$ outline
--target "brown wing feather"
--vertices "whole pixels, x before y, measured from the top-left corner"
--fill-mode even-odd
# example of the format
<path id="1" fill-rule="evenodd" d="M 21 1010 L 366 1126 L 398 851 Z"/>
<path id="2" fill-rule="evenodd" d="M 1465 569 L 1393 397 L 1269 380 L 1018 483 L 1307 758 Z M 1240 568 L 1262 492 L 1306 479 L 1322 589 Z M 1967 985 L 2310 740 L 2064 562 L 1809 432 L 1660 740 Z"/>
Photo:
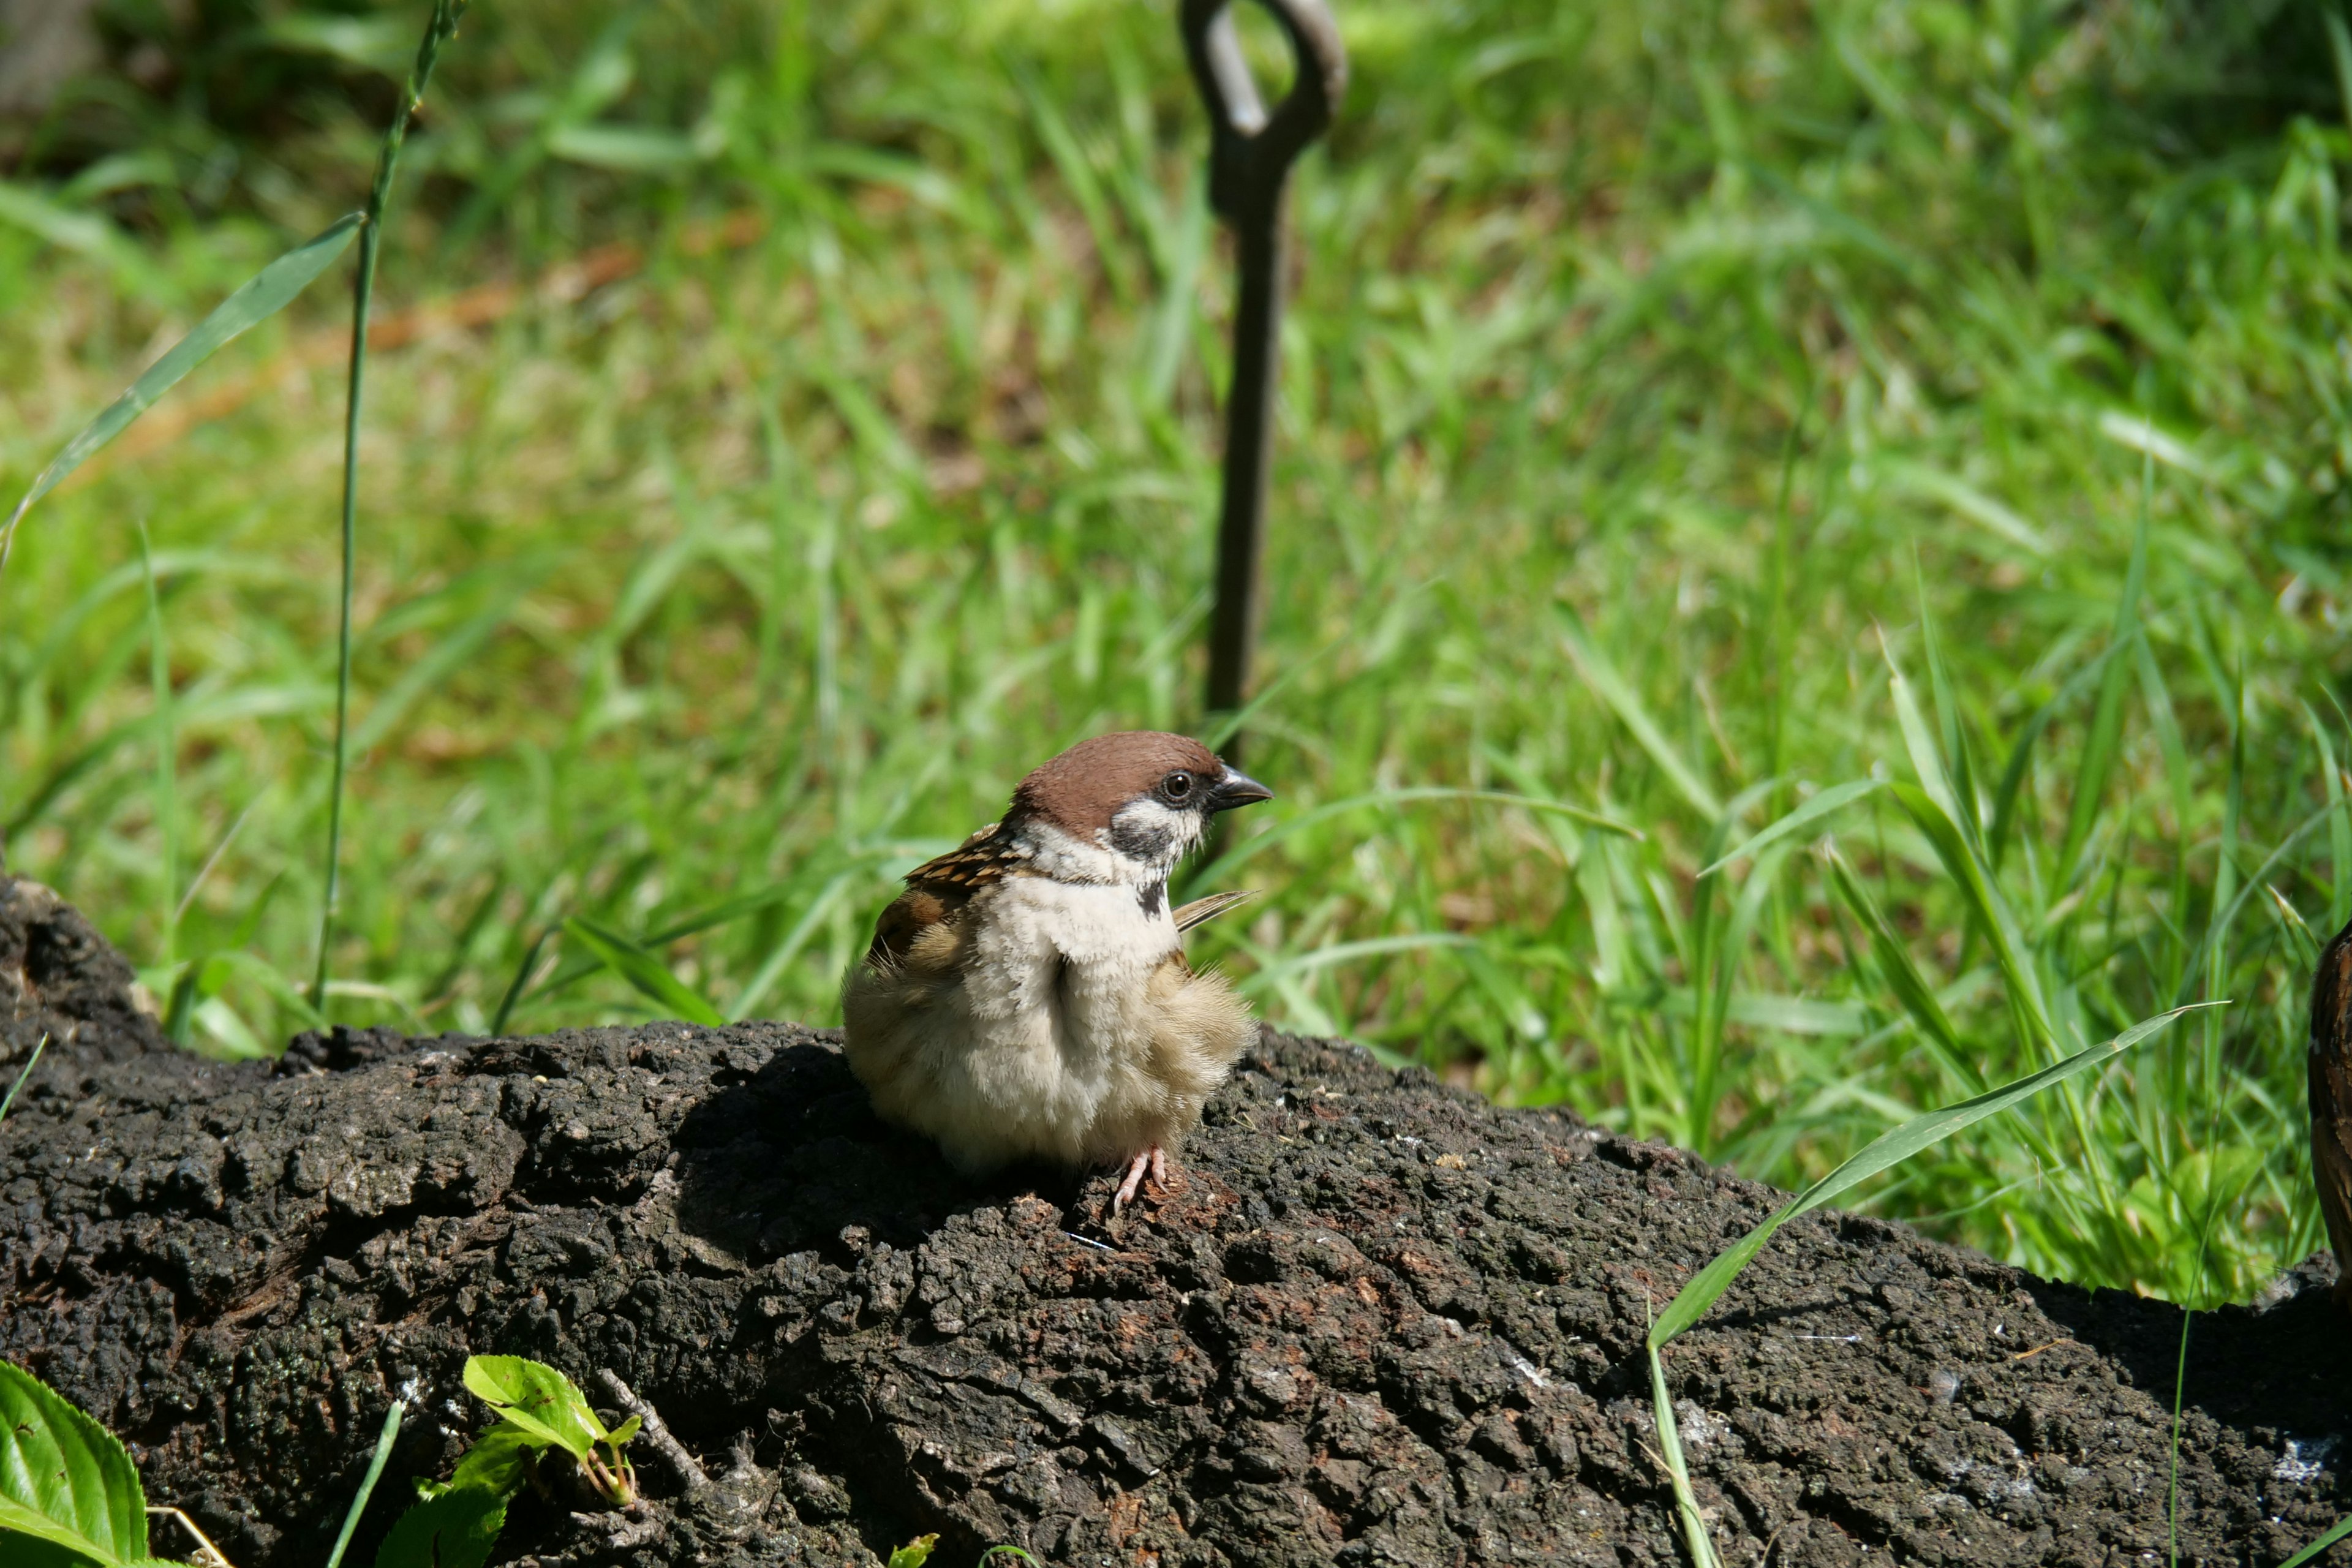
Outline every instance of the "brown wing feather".
<path id="1" fill-rule="evenodd" d="M 2338 1293 L 2352 1298 L 2352 925 L 2347 925 L 2322 953 L 2314 979 L 2308 1059 L 2308 1087 L 2314 1175 L 2322 1212 L 2342 1278 Z"/>
<path id="2" fill-rule="evenodd" d="M 956 918 L 980 889 L 1020 871 L 1028 858 L 998 823 L 978 830 L 955 849 L 920 865 L 904 878 L 908 889 L 882 912 L 866 959 L 902 962 L 924 930 Z"/>

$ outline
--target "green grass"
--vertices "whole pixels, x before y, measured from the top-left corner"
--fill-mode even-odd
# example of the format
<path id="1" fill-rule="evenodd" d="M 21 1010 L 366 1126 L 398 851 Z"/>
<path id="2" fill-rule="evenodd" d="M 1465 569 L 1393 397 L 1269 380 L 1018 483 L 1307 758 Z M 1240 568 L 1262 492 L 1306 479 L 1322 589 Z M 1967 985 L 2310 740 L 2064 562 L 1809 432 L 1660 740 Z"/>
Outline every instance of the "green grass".
<path id="1" fill-rule="evenodd" d="M 2337 214 L 2352 146 L 2332 78 L 2252 83 L 2199 72 L 2242 55 L 2152 3 L 2072 11 L 1906 2 L 1716 9 L 1341 5 L 1355 74 L 1335 144 L 1301 168 L 1252 770 L 1276 788 L 1213 880 L 1268 895 L 1199 940 L 1282 1025 L 1355 1035 L 1518 1101 L 1552 1100 L 1797 1188 L 1917 1110 L 1966 1099 L 2182 1002 L 2230 998 L 2104 1070 L 1943 1143 L 1867 1192 L 1864 1205 L 2048 1273 L 2204 1302 L 2243 1296 L 2321 1243 L 2302 1131 L 2303 998 L 2314 947 L 2352 906 L 2352 816 L 2343 805 L 2347 309 Z M 765 8 L 481 6 L 451 50 L 409 155 L 420 184 L 385 238 L 382 310 L 630 243 L 645 269 L 580 298 L 563 288 L 373 360 L 363 437 L 352 765 L 329 1009 L 336 1018 L 480 1031 L 642 1016 L 648 1005 L 563 925 L 635 939 L 723 1013 L 833 1019 L 835 984 L 901 869 L 990 818 L 1027 766 L 1096 730 L 1196 723 L 1230 270 L 1200 190 L 1203 129 L 1166 15 L 1124 5 L 909 6 L 876 1 L 764 22 Z M 324 289 L 238 342 L 174 397 L 269 368 L 259 395 L 163 449 L 117 448 L 28 516 L 0 592 L 0 815 L 10 866 L 73 897 L 172 994 L 199 1049 L 257 1052 L 301 1025 L 320 909 L 334 691 L 338 370 L 289 351 L 340 313 Z M 355 204 L 382 117 L 318 100 L 310 131 L 243 143 L 215 212 L 158 190 L 36 192 L 50 210 L 125 226 L 36 230 L 0 201 L 0 479 L 20 489 L 143 361 L 261 262 Z M 1880 787 L 1703 879 L 1700 871 L 1829 786 L 1878 778 L 1959 802 L 1948 840 Z M 1639 827 L 1632 840 L 1569 815 L 1425 789 L 1538 796 Z M 170 120 L 141 132 L 183 161 L 216 145 Z M 698 242 L 735 210 L 758 219 L 747 245 Z"/>

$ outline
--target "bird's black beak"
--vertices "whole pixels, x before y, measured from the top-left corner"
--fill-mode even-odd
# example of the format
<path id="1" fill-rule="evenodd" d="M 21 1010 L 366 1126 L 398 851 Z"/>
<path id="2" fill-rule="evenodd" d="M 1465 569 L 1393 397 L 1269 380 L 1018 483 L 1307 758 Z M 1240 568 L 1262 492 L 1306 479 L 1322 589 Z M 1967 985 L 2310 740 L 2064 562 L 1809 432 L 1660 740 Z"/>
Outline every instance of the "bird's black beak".
<path id="1" fill-rule="evenodd" d="M 1274 792 L 1236 770 L 1227 766 L 1219 783 L 1209 792 L 1208 808 L 1211 813 L 1221 812 L 1271 799 Z"/>

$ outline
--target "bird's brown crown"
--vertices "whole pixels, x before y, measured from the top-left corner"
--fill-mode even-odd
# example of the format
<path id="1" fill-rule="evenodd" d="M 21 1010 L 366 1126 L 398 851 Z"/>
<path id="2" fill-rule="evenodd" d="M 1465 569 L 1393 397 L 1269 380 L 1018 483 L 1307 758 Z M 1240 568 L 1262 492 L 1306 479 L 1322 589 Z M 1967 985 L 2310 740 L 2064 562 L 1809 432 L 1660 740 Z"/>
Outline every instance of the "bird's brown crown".
<path id="1" fill-rule="evenodd" d="M 1120 731 L 1081 742 L 1036 768 L 1016 786 L 1008 817 L 1035 816 L 1075 837 L 1088 837 L 1108 826 L 1119 808 L 1159 785 L 1172 771 L 1184 770 L 1196 773 L 1203 784 L 1214 784 L 1224 773 L 1223 763 L 1203 745 L 1190 737 L 1158 731 Z"/>

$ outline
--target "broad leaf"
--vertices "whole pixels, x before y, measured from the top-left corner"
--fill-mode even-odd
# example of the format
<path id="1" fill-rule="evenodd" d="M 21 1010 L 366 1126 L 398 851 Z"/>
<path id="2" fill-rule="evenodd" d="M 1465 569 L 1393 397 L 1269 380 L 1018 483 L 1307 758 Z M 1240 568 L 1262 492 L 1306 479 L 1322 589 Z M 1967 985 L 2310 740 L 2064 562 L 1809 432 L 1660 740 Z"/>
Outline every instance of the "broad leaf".
<path id="1" fill-rule="evenodd" d="M 612 972 L 682 1020 L 709 1027 L 723 1027 L 728 1020 L 717 1007 L 675 976 L 656 955 L 622 934 L 580 917 L 572 917 L 563 923 L 566 933 L 590 950 Z"/>
<path id="2" fill-rule="evenodd" d="M 479 1436 L 459 1461 L 448 1482 L 418 1481 L 418 1496 L 429 1499 L 468 1488 L 510 1497 L 525 1479 L 528 1452 L 551 1445 L 551 1439 L 503 1419 Z"/>
<path id="3" fill-rule="evenodd" d="M 0 563 L 5 563 L 7 542 L 24 514 L 92 454 L 117 435 L 194 368 L 242 332 L 280 310 L 337 259 L 360 228 L 361 214 L 344 216 L 302 246 L 276 259 L 232 294 L 137 379 L 120 397 L 67 444 L 37 479 L 0 530 Z"/>
<path id="4" fill-rule="evenodd" d="M 466 1386 L 499 1412 L 504 1421 L 544 1444 L 560 1447 L 584 1462 L 595 1443 L 607 1435 L 582 1394 L 562 1373 L 540 1362 L 515 1356 L 470 1356 L 464 1366 L 463 1379 Z"/>
<path id="5" fill-rule="evenodd" d="M 502 1494 L 467 1487 L 415 1504 L 398 1520 L 377 1553 L 374 1568 L 483 1568 L 505 1519 L 507 1498 Z"/>
<path id="6" fill-rule="evenodd" d="M 90 1417 L 33 1375 L 10 1363 L 0 1362 L 0 1536 L 14 1533 L 49 1542 L 108 1566 L 134 1562 L 149 1556 L 144 1496 L 137 1470 L 120 1441 Z"/>

